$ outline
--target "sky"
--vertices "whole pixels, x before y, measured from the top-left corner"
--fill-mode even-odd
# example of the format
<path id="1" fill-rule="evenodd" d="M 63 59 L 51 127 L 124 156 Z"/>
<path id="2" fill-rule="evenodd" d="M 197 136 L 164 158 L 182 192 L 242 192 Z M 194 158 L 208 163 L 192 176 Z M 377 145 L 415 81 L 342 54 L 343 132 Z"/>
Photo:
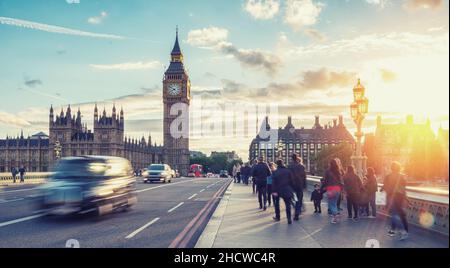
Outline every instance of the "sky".
<path id="1" fill-rule="evenodd" d="M 270 118 L 272 124 L 285 125 L 288 115 L 292 115 L 294 126 L 310 128 L 314 123 L 314 116 L 319 114 L 323 125 L 342 114 L 349 129 L 354 130 L 348 108 L 352 100 L 352 88 L 360 77 L 370 101 L 370 111 L 363 126 L 366 132 L 373 131 L 377 116 L 381 115 L 386 123 L 402 122 L 411 113 L 417 122 L 423 122 L 429 118 L 435 130 L 449 125 L 449 0 L 237 0 L 217 1 L 195 0 L 0 0 L 0 137 L 15 136 L 23 129 L 25 136 L 41 131 L 48 132 L 48 115 L 50 104 L 58 111 L 69 104 L 74 109 L 81 109 L 83 121 L 92 127 L 94 103 L 110 112 L 114 103 L 125 110 L 127 136 L 137 138 L 151 134 L 154 142 L 162 143 L 162 81 L 164 70 L 168 66 L 177 24 L 186 67 L 189 73 L 194 97 L 211 106 L 205 108 L 210 120 L 218 117 L 231 118 L 213 105 L 275 105 L 279 113 Z M 238 137 L 205 136 L 193 135 L 190 149 L 204 152 L 234 150 L 246 159 L 252 135 L 242 135 Z"/>

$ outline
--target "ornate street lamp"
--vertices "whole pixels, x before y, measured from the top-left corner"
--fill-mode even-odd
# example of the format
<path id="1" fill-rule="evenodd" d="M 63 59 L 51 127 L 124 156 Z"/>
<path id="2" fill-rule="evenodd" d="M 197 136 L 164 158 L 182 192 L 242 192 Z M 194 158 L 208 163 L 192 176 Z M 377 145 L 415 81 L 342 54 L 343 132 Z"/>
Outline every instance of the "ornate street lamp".
<path id="1" fill-rule="evenodd" d="M 367 157 L 362 155 L 362 138 L 364 134 L 362 131 L 362 125 L 365 118 L 368 112 L 369 100 L 365 96 L 365 87 L 361 83 L 360 79 L 358 79 L 358 83 L 353 89 L 354 102 L 350 106 L 351 116 L 355 123 L 357 127 L 357 131 L 355 135 L 357 139 L 356 147 L 354 153 L 352 157 L 352 162 L 356 169 L 357 174 L 361 176 L 365 176 Z"/>

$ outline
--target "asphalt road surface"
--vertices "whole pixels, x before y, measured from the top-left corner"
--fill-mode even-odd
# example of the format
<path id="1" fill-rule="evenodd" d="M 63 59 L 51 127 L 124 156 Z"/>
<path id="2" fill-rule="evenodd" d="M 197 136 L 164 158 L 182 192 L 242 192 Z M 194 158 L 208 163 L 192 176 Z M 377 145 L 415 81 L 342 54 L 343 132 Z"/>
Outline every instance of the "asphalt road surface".
<path id="1" fill-rule="evenodd" d="M 68 240 L 76 241 L 81 248 L 166 248 L 175 244 L 188 232 L 187 228 L 200 219 L 205 217 L 198 217 L 204 214 L 205 208 L 219 198 L 219 193 L 231 179 L 207 178 L 180 178 L 175 180 L 170 184 L 145 184 L 139 181 L 136 188 L 138 195 L 138 202 L 131 210 L 124 212 L 118 212 L 102 217 L 49 217 L 39 212 L 36 203 L 36 197 L 39 193 L 36 189 L 36 185 L 17 187 L 10 187 L 0 190 L 0 248 L 65 248 Z M 188 246 L 193 246 L 202 230 L 196 230 L 195 234 L 191 236 Z"/>

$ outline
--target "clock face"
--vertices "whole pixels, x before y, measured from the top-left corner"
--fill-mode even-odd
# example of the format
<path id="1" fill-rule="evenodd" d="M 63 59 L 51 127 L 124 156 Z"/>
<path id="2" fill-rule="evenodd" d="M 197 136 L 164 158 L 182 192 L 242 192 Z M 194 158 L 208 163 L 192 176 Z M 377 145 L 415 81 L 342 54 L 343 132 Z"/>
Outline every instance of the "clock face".
<path id="1" fill-rule="evenodd" d="M 181 86 L 179 84 L 173 83 L 174 84 L 169 84 L 168 87 L 168 94 L 172 96 L 176 96 L 180 95 L 181 91 Z"/>

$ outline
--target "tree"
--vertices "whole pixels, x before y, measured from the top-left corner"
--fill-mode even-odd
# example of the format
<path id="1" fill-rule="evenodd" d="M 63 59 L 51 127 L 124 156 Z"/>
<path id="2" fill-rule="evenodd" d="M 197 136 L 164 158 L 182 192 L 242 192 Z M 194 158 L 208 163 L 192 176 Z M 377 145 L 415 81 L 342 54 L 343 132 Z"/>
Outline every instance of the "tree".
<path id="1" fill-rule="evenodd" d="M 313 157 L 313 160 L 316 164 L 316 174 L 323 174 L 328 167 L 330 161 L 335 158 L 339 158 L 344 168 L 351 164 L 351 157 L 353 153 L 353 149 L 351 144 L 347 143 L 342 143 L 335 146 L 329 146 L 323 149 Z"/>

